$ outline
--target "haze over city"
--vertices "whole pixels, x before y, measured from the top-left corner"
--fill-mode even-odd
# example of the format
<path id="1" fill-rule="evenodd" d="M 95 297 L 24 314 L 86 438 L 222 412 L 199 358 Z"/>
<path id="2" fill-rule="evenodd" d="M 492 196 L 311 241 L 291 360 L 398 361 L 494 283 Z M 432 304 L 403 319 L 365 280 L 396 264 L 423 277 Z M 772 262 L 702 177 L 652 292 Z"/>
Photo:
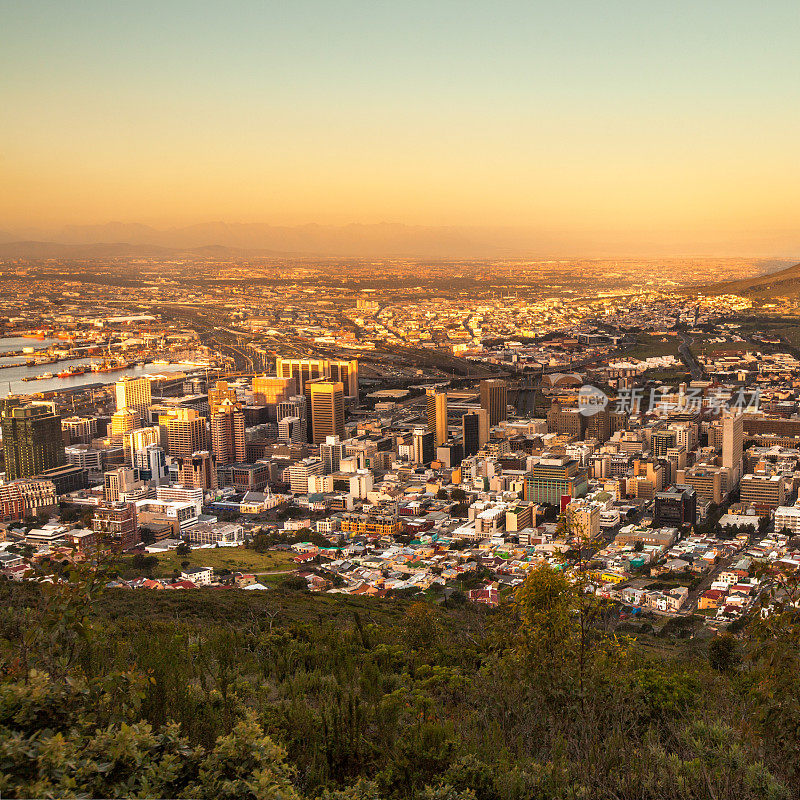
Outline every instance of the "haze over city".
<path id="1" fill-rule="evenodd" d="M 796 2 L 773 0 L 755 13 L 751 2 L 434 2 L 160 3 L 34 2 L 3 2 L 0 61 L 4 82 L 0 215 L 1 240 L 132 241 L 131 222 L 165 229 L 221 222 L 234 226 L 363 225 L 424 226 L 397 231 L 407 250 L 455 255 L 797 255 L 800 230 L 800 160 L 795 156 L 800 129 L 800 24 Z M 391 239 L 370 229 L 348 228 L 335 234 L 345 251 L 358 252 L 361 239 L 377 238 L 373 252 L 392 249 Z M 282 249 L 273 230 L 227 236 L 235 246 Z M 218 226 L 209 226 L 204 244 L 220 244 Z M 180 235 L 168 230 L 156 237 L 171 247 Z"/>

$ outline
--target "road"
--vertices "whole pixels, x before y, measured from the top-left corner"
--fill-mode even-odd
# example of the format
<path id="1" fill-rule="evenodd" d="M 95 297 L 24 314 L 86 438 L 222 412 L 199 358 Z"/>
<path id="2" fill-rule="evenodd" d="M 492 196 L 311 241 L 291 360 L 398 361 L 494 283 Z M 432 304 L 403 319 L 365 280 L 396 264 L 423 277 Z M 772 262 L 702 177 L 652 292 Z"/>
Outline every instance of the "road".
<path id="1" fill-rule="evenodd" d="M 693 379 L 699 380 L 704 377 L 704 371 L 692 352 L 690 348 L 690 338 L 682 333 L 677 333 L 681 340 L 678 352 L 682 360 L 691 373 Z"/>

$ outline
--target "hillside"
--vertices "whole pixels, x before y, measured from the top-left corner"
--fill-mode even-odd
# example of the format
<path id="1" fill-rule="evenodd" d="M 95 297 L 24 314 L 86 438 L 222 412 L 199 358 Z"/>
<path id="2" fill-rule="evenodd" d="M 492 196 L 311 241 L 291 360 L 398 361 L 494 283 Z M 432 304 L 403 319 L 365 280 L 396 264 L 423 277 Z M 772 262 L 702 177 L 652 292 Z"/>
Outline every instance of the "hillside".
<path id="1" fill-rule="evenodd" d="M 773 297 L 795 297 L 800 296 L 800 262 L 779 271 L 750 278 L 718 283 L 698 288 L 697 291 L 707 294 L 735 294 L 749 297 L 755 299 L 765 299 Z"/>

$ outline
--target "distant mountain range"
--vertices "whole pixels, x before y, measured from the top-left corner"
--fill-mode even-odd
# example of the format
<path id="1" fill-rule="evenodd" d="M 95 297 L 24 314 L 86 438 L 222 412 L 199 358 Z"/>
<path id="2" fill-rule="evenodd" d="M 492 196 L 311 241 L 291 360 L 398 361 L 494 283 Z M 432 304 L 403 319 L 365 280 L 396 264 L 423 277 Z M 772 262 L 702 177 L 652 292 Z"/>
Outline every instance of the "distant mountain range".
<path id="1" fill-rule="evenodd" d="M 10 233 L 0 233 L 0 256 L 41 258 L 56 257 L 90 258 L 94 257 L 155 256 L 178 252 L 200 253 L 213 257 L 264 255 L 269 256 L 435 257 L 448 258 L 495 257 L 509 254 L 509 249 L 481 236 L 471 236 L 457 228 L 412 226 L 388 223 L 369 225 L 324 226 L 313 224 L 297 226 L 276 226 L 261 224 L 231 224 L 219 222 L 160 230 L 146 225 L 116 223 L 86 226 L 70 226 L 42 236 L 30 230 L 24 241 Z"/>
<path id="2" fill-rule="evenodd" d="M 750 278 L 713 284 L 697 289 L 710 294 L 735 294 L 757 299 L 767 299 L 771 297 L 800 297 L 800 264 L 796 264 L 781 270 Z"/>

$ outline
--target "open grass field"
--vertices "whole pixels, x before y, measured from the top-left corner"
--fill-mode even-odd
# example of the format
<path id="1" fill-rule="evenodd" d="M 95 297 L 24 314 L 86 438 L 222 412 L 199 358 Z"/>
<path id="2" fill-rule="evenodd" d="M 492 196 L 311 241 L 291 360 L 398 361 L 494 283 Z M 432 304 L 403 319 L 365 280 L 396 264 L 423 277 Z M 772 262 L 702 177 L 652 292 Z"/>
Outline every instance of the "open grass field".
<path id="1" fill-rule="evenodd" d="M 653 335 L 645 333 L 637 334 L 636 343 L 621 350 L 620 355 L 627 358 L 634 358 L 641 359 L 666 355 L 673 355 L 677 356 L 680 340 L 675 336 Z"/>
<path id="2" fill-rule="evenodd" d="M 244 547 L 223 547 L 219 548 L 193 549 L 189 554 L 181 555 L 174 551 L 157 555 L 158 564 L 152 572 L 152 577 L 171 577 L 174 570 L 183 570 L 183 562 L 188 562 L 190 567 L 211 567 L 217 572 L 224 569 L 234 572 L 238 571 L 257 574 L 290 571 L 296 569 L 298 565 L 292 560 L 295 554 L 278 551 L 269 551 L 263 554 Z M 119 572 L 123 577 L 136 576 L 131 564 L 133 556 L 123 556 L 119 563 Z"/>

